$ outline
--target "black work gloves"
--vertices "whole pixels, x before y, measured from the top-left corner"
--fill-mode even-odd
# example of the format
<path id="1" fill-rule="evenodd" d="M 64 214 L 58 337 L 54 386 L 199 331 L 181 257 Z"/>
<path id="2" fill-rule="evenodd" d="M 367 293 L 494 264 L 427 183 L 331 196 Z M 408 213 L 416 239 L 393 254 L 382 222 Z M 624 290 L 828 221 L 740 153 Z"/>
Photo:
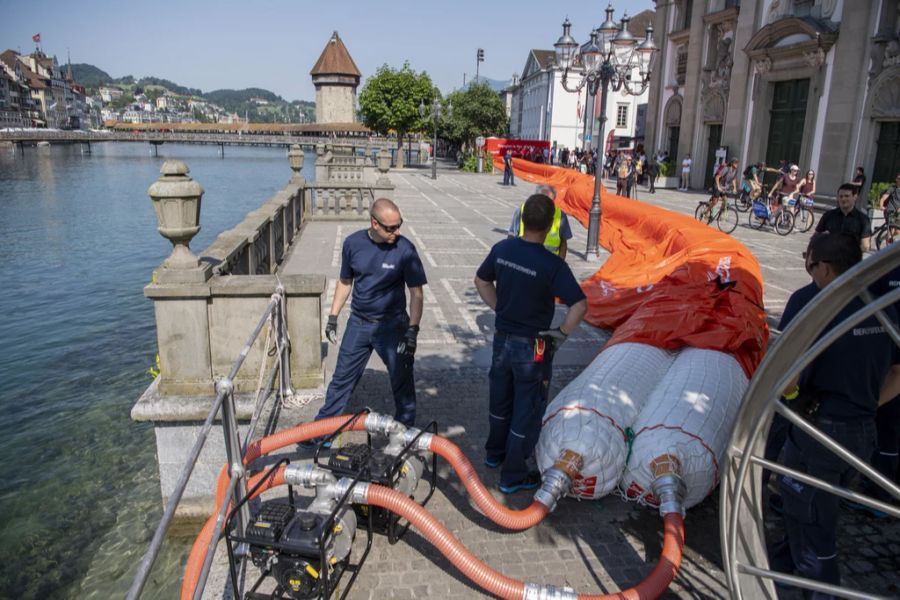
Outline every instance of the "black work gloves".
<path id="1" fill-rule="evenodd" d="M 417 345 L 417 337 L 419 330 L 419 325 L 410 325 L 398 345 L 397 350 L 398 354 L 409 357 L 413 357 L 415 353 Z"/>
<path id="2" fill-rule="evenodd" d="M 329 315 L 328 317 L 327 324 L 325 330 L 325 335 L 329 342 L 333 344 L 337 342 L 337 315 Z"/>

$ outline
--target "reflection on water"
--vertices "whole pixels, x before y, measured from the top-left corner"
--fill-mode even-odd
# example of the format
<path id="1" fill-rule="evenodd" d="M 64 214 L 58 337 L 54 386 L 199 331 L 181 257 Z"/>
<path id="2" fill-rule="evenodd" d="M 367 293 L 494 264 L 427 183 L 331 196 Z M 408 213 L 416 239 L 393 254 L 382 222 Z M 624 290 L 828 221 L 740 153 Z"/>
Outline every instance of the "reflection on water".
<path id="1" fill-rule="evenodd" d="M 169 253 L 172 245 L 157 233 L 155 217 L 147 192 L 167 156 L 184 160 L 204 189 L 200 232 L 190 245 L 196 250 L 207 247 L 219 232 L 231 227 L 287 183 L 291 173 L 284 149 L 228 147 L 220 159 L 217 146 L 162 145 L 159 158 L 150 156 L 149 144 L 92 144 L 93 154 L 83 154 L 77 145 L 36 149 L 0 147 L 0 412 L 0 598 L 122 598 L 162 512 L 152 426 L 129 420 L 131 406 L 151 380 L 145 371 L 153 363 L 156 347 L 152 305 L 141 293 L 153 270 Z M 176 598 L 180 569 L 193 533 L 182 531 L 168 539 L 144 598 Z M 312 156 L 308 156 L 303 170 L 312 177 Z"/>

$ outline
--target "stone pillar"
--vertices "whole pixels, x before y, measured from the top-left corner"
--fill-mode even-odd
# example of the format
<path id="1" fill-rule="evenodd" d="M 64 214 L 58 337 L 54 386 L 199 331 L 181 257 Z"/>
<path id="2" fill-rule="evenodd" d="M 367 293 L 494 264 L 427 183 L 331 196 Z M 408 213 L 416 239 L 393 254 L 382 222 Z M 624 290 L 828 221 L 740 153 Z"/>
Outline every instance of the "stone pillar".
<path id="1" fill-rule="evenodd" d="M 662 40 L 658 45 L 660 50 L 655 60 L 654 70 L 651 75 L 651 81 L 649 86 L 645 133 L 645 141 L 648 151 L 657 152 L 663 145 L 665 138 L 660 136 L 660 131 L 665 129 L 662 103 L 666 82 L 666 66 L 668 62 L 670 47 L 668 40 L 668 17 L 669 11 L 674 9 L 672 4 L 658 3 L 654 23 L 655 41 Z M 606 153 L 606 147 L 605 140 L 598 140 L 596 144 L 598 148 L 598 157 L 605 161 Z M 594 99 L 598 102 L 599 98 Z"/>
<path id="2" fill-rule="evenodd" d="M 745 135 L 749 135 L 746 131 L 746 117 L 750 113 L 752 100 L 751 87 L 754 78 L 752 62 L 747 54 L 742 51 L 756 31 L 757 12 L 762 7 L 757 3 L 745 3 L 739 13 L 732 45 L 734 61 L 730 79 L 730 88 L 722 136 L 722 144 L 729 147 L 733 156 L 739 157 L 742 169 L 753 162 L 765 159 L 765 155 L 753 156 L 746 155 L 746 150 L 743 145 Z"/>
<path id="3" fill-rule="evenodd" d="M 290 166 L 293 172 L 291 180 L 292 184 L 305 180 L 301 173 L 304 163 L 304 153 L 302 147 L 298 144 L 293 144 L 289 150 L 288 155 Z"/>
<path id="4" fill-rule="evenodd" d="M 388 151 L 384 150 L 379 152 L 377 163 L 377 169 L 380 174 L 375 182 L 373 189 L 374 199 L 385 198 L 393 200 L 394 196 L 394 186 L 387 174 L 390 168 L 390 155 Z"/>
<path id="5" fill-rule="evenodd" d="M 174 246 L 172 254 L 154 271 L 152 283 L 145 288 L 145 295 L 154 300 L 161 371 L 159 387 L 162 393 L 209 393 L 211 378 L 207 310 L 209 291 L 206 281 L 212 276 L 209 265 L 201 265 L 189 248 L 189 242 L 199 230 L 200 202 L 204 189 L 189 177 L 187 165 L 180 160 L 166 160 L 161 167 L 161 176 L 148 190 L 156 211 L 160 234 L 170 240 Z"/>
<path id="6" fill-rule="evenodd" d="M 690 153 L 692 158 L 691 179 L 690 186 L 693 188 L 702 187 L 706 173 L 705 156 L 699 156 L 696 150 L 702 146 L 694 143 L 697 138 L 705 133 L 701 114 L 699 114 L 700 102 L 702 56 L 705 39 L 703 18 L 705 10 L 705 3 L 698 0 L 684 0 L 695 4 L 691 15 L 690 36 L 688 46 L 688 64 L 685 80 L 684 95 L 678 153 L 678 160 L 683 159 L 686 154 Z M 677 168 L 680 176 L 680 163 Z"/>

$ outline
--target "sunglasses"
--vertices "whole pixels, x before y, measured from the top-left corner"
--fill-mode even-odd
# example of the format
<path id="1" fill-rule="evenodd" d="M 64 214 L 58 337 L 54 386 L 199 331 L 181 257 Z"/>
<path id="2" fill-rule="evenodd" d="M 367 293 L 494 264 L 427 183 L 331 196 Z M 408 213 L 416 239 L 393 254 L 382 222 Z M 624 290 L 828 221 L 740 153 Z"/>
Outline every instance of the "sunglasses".
<path id="1" fill-rule="evenodd" d="M 373 216 L 372 218 L 378 225 L 383 230 L 388 233 L 393 233 L 399 230 L 403 223 L 402 217 L 399 224 L 393 225 L 387 225 L 383 223 L 379 220 Z"/>

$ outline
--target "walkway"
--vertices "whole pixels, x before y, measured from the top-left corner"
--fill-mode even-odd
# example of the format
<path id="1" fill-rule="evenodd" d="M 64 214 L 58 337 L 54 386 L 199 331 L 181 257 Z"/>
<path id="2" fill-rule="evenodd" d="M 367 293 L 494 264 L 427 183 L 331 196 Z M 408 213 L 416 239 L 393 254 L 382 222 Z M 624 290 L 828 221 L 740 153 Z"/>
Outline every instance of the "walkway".
<path id="1" fill-rule="evenodd" d="M 406 171 L 389 174 L 397 186 L 396 199 L 404 214 L 403 233 L 417 245 L 429 278 L 416 369 L 419 426 L 436 419 L 442 432 L 459 444 L 472 460 L 487 485 L 496 486 L 499 474 L 480 465 L 487 428 L 486 399 L 493 314 L 479 300 L 471 279 L 491 245 L 504 238 L 514 208 L 534 189 L 524 181 L 514 188 L 499 186 L 500 177 L 439 171 L 438 180 L 430 180 L 430 170 Z M 428 507 L 471 550 L 501 572 L 531 582 L 571 586 L 580 592 L 613 592 L 636 583 L 651 570 L 661 550 L 661 521 L 656 512 L 610 497 L 595 501 L 563 500 L 555 512 L 533 530 L 515 533 L 502 531 L 482 516 L 469 500 L 462 484 L 445 463 L 439 461 L 438 488 Z M 393 547 L 377 536 L 370 556 L 349 598 L 472 598 L 484 596 L 413 530 Z M 889 527 L 852 513 L 846 517 L 841 551 L 846 557 L 844 576 L 864 589 L 890 594 L 888 585 L 900 586 L 900 525 L 892 522 Z M 688 511 L 684 564 L 666 598 L 723 598 L 727 593 L 719 548 L 717 495 Z M 743 214 L 736 234 L 761 260 L 766 281 L 766 308 L 776 323 L 790 292 L 809 282 L 800 256 L 808 236 L 793 234 L 785 238 L 748 228 Z M 319 272 L 329 276 L 328 296 L 323 302 L 323 320 L 329 309 L 339 266 L 341 239 L 362 226 L 356 223 L 312 222 L 284 267 L 284 272 Z M 555 394 L 599 352 L 608 334 L 584 324 L 563 347 L 555 367 L 551 396 Z M 366 407 L 392 413 L 390 393 L 380 360 L 374 357 L 352 400 L 351 409 Z M 568 261 L 579 278 L 591 274 L 599 266 L 582 261 L 586 230 L 572 220 L 574 233 Z M 650 198 L 659 205 L 691 214 L 700 196 L 661 190 Z M 502 500 L 519 509 L 531 501 L 530 493 L 521 493 Z M 325 369 L 330 373 L 336 353 L 332 345 Z M 305 407 L 303 419 L 310 418 L 320 402 Z M 222 580 L 212 581 L 209 590 L 222 589 Z M 342 332 L 349 311 L 345 309 L 339 324 Z"/>

